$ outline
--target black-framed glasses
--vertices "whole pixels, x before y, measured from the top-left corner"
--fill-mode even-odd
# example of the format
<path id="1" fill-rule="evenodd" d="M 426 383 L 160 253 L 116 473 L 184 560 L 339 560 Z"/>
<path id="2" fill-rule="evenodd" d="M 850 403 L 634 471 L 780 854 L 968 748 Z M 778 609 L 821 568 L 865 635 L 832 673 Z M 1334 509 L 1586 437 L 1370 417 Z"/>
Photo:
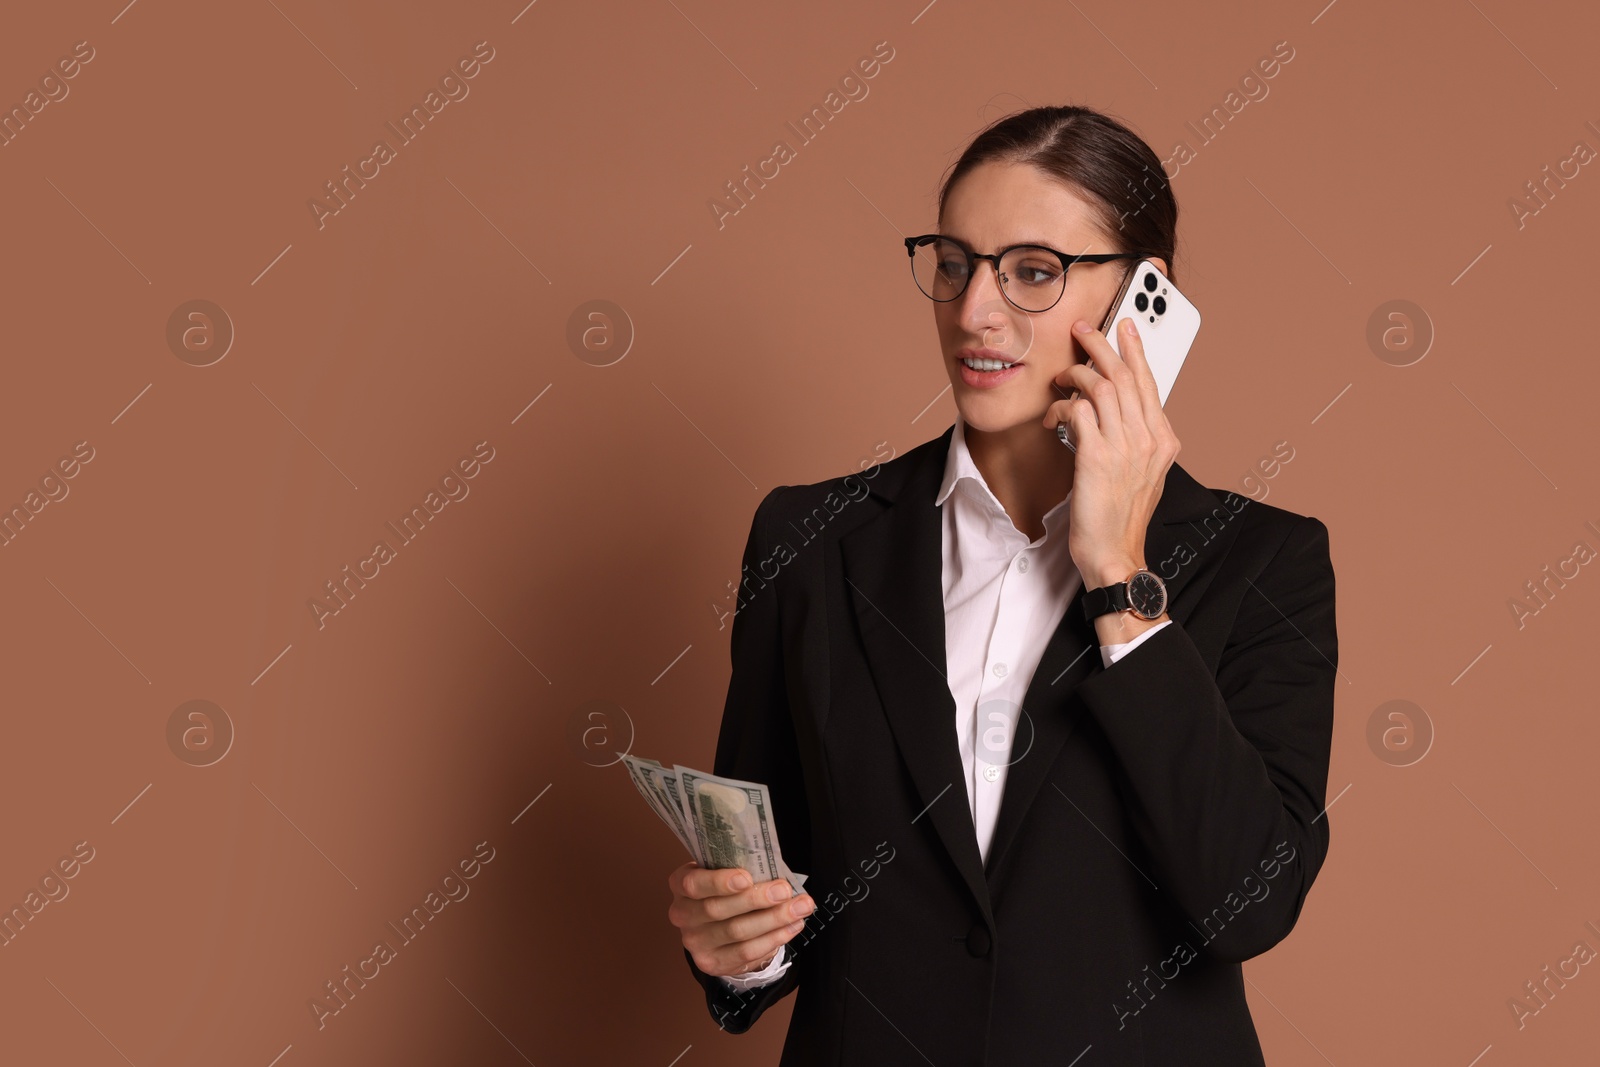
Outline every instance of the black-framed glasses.
<path id="1" fill-rule="evenodd" d="M 978 254 L 959 239 L 938 234 L 904 238 L 916 284 L 927 297 L 939 302 L 953 301 L 962 295 L 975 271 L 975 260 L 988 260 L 995 269 L 1003 296 L 1019 310 L 1032 313 L 1047 311 L 1057 303 L 1064 292 L 1066 276 L 1071 266 L 1077 262 L 1102 263 L 1118 260 L 1142 258 L 1144 254 L 1137 252 L 1071 255 L 1042 245 L 1028 244 L 1010 246 L 992 254 Z"/>

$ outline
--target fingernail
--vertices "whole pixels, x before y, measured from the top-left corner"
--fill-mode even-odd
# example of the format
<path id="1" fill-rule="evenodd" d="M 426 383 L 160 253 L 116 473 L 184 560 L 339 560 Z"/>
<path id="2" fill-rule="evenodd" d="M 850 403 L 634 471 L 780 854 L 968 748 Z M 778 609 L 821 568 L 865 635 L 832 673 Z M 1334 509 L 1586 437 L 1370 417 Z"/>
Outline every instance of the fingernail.
<path id="1" fill-rule="evenodd" d="M 790 887 L 786 882 L 778 881 L 771 886 L 768 891 L 769 898 L 773 901 L 781 901 L 787 898 L 790 894 Z"/>
<path id="2" fill-rule="evenodd" d="M 1089 324 L 1085 321 L 1079 320 L 1074 326 L 1074 330 L 1079 333 L 1085 333 L 1090 332 L 1091 328 Z"/>
<path id="3" fill-rule="evenodd" d="M 752 883 L 748 876 L 744 875 L 737 875 L 732 879 L 731 886 L 735 892 L 749 888 Z"/>
<path id="4" fill-rule="evenodd" d="M 792 914 L 798 917 L 808 915 L 814 908 L 814 902 L 808 895 L 797 900 L 792 904 L 790 909 Z"/>

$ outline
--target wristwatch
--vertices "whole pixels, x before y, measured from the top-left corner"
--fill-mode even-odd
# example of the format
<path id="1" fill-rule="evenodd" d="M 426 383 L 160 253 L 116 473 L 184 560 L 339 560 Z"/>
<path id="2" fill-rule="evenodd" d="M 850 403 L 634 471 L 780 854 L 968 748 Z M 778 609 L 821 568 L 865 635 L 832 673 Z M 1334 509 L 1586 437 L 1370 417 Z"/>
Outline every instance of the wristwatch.
<path id="1" fill-rule="evenodd" d="M 1123 582 L 1087 591 L 1082 596 L 1083 613 L 1089 622 L 1102 615 L 1129 610 L 1145 620 L 1157 619 L 1166 609 L 1168 598 L 1166 586 L 1159 576 L 1147 569 L 1141 568 Z"/>

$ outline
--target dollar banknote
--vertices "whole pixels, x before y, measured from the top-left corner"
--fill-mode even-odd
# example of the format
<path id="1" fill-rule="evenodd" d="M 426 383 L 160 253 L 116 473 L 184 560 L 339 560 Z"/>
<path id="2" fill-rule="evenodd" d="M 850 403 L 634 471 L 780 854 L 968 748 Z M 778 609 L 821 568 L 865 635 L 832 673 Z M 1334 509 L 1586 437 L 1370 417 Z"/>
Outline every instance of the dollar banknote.
<path id="1" fill-rule="evenodd" d="M 789 882 L 796 896 L 802 892 L 807 876 L 790 870 L 782 857 L 770 794 L 764 784 L 727 778 L 676 765 L 669 768 L 655 761 L 624 754 L 622 760 L 638 791 L 647 803 L 676 834 L 694 860 L 705 869 L 744 868 L 756 883 L 781 878 Z"/>
<path id="2" fill-rule="evenodd" d="M 660 773 L 664 768 L 657 762 L 624 755 L 622 761 L 630 777 L 647 804 L 669 827 L 688 851 L 698 860 L 692 838 L 685 823 L 681 807 L 669 793 Z"/>

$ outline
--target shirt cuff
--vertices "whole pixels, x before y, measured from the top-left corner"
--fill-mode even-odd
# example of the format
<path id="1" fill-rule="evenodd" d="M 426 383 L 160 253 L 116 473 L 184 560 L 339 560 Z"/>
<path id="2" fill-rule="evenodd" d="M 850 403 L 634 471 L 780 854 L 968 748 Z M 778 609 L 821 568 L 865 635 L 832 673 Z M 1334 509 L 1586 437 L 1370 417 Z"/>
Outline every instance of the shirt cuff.
<path id="1" fill-rule="evenodd" d="M 783 974 L 789 965 L 786 959 L 786 944 L 781 946 L 771 963 L 764 969 L 750 972 L 737 976 L 721 976 L 721 980 L 734 990 L 741 992 L 769 984 Z"/>
<path id="2" fill-rule="evenodd" d="M 1144 641 L 1173 621 L 1169 619 L 1161 622 L 1128 642 L 1099 646 L 1104 667 L 1108 668 L 1119 659 L 1126 655 Z"/>

